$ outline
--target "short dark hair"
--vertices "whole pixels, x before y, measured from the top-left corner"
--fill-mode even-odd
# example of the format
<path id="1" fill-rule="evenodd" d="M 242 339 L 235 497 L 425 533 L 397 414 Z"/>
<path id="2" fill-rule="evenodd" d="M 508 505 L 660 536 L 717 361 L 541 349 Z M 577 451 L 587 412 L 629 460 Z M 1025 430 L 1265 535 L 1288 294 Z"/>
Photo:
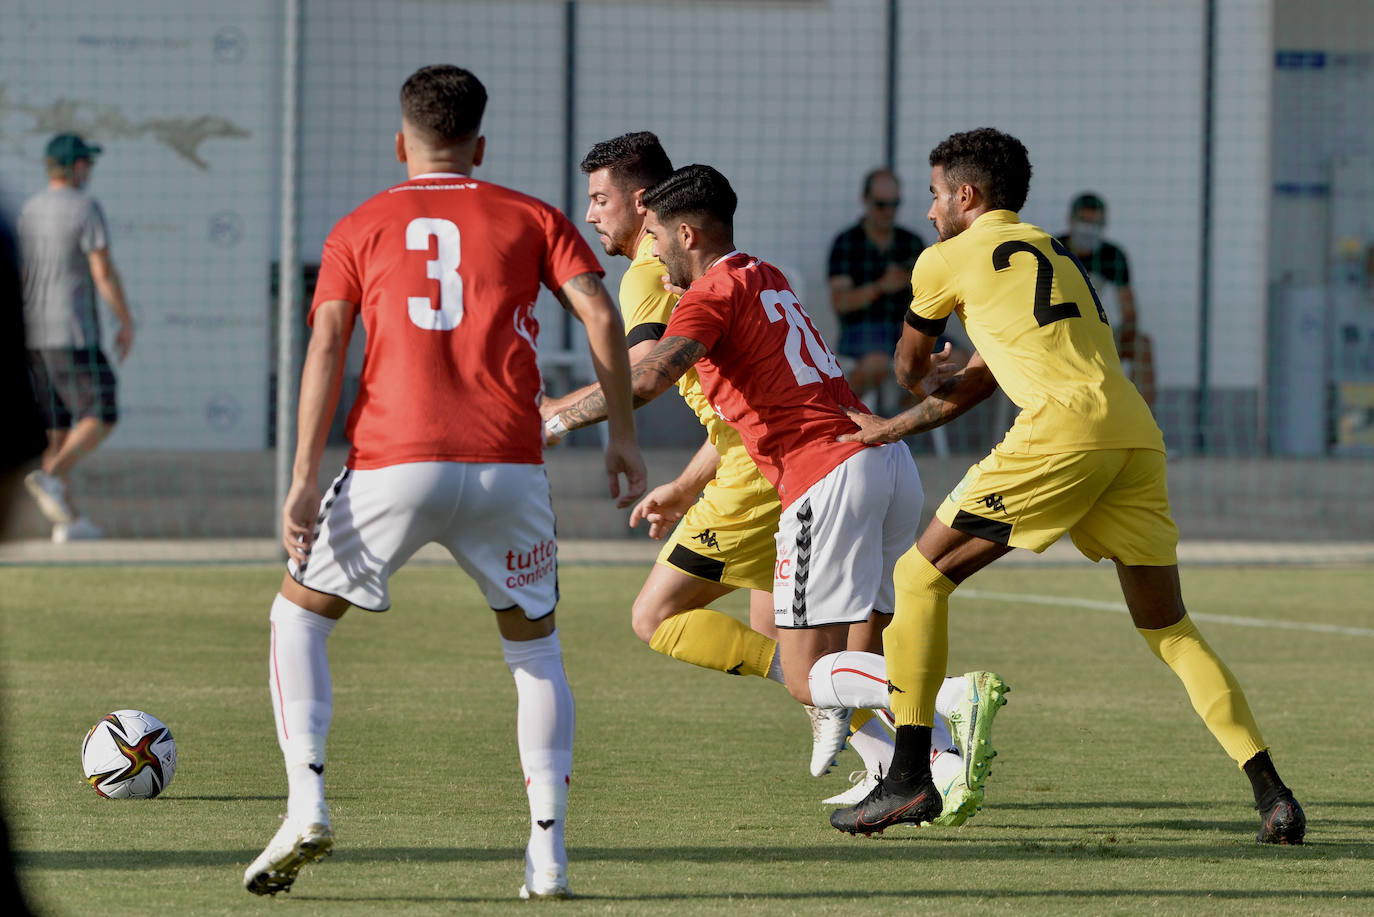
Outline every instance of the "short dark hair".
<path id="1" fill-rule="evenodd" d="M 477 134 L 487 101 L 487 93 L 481 81 L 470 71 L 453 65 L 431 65 L 419 69 L 406 80 L 400 91 L 401 110 L 405 121 L 426 135 L 425 139 L 439 143 L 466 140 Z"/>
<path id="2" fill-rule="evenodd" d="M 673 167 L 657 136 L 648 130 L 624 134 L 595 144 L 580 163 L 581 172 L 588 174 L 604 169 L 608 170 L 617 185 L 648 189 L 671 175 Z"/>
<path id="3" fill-rule="evenodd" d="M 1023 207 L 1028 193 L 1032 169 L 1025 146 L 1015 137 L 992 128 L 981 128 L 949 136 L 930 152 L 929 165 L 943 167 L 951 185 L 955 187 L 966 183 L 975 186 L 986 198 L 991 209 L 1018 211 Z"/>
<path id="4" fill-rule="evenodd" d="M 709 165 L 692 164 L 681 168 L 645 192 L 641 201 L 647 209 L 653 210 L 661 221 L 669 221 L 688 214 L 705 216 L 717 222 L 722 228 L 731 229 L 738 199 L 725 176 Z"/>
<path id="5" fill-rule="evenodd" d="M 869 171 L 864 177 L 862 188 L 862 195 L 865 200 L 871 197 L 873 183 L 880 177 L 889 177 L 900 186 L 900 180 L 894 170 L 888 167 L 879 167 Z"/>
<path id="6" fill-rule="evenodd" d="M 1077 195 L 1072 201 L 1069 212 L 1074 215 L 1083 210 L 1100 210 L 1105 216 L 1106 210 L 1106 205 L 1104 200 L 1099 194 L 1089 191 L 1084 191 Z"/>

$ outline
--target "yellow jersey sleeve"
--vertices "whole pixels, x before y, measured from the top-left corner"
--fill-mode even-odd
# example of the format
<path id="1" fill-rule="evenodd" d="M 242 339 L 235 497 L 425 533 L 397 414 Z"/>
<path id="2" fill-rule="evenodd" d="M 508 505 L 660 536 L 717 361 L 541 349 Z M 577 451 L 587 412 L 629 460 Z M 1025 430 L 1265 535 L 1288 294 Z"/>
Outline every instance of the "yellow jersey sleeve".
<path id="1" fill-rule="evenodd" d="M 652 253 L 653 238 L 646 235 L 639 245 L 636 255 L 620 282 L 618 298 L 627 337 L 632 344 L 642 340 L 659 338 L 679 297 L 663 288 L 662 277 L 666 272 L 665 266 Z"/>
<path id="2" fill-rule="evenodd" d="M 936 245 L 923 249 L 911 273 L 912 301 L 909 309 L 919 317 L 930 320 L 946 319 L 959 305 L 954 284 L 955 278 L 948 263 Z"/>

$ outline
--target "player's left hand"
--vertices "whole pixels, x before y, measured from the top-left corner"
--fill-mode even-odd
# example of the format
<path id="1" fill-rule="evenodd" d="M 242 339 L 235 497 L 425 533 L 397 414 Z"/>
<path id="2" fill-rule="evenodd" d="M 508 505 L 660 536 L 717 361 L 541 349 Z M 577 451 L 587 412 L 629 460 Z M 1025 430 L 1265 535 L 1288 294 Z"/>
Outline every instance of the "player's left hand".
<path id="1" fill-rule="evenodd" d="M 663 289 L 667 292 L 671 293 L 680 297 L 686 292 L 686 288 L 680 287 L 672 284 L 669 275 L 665 274 L 660 276 Z"/>
<path id="2" fill-rule="evenodd" d="M 634 529 L 642 520 L 649 523 L 649 536 L 657 541 L 667 535 L 695 501 L 695 494 L 684 494 L 675 482 L 669 482 L 653 489 L 634 507 L 629 518 L 629 526 Z"/>
<path id="3" fill-rule="evenodd" d="M 846 409 L 847 416 L 860 428 L 856 432 L 841 435 L 836 439 L 841 442 L 854 442 L 871 445 L 897 442 L 902 439 L 903 433 L 894 425 L 893 420 L 874 415 Z"/>

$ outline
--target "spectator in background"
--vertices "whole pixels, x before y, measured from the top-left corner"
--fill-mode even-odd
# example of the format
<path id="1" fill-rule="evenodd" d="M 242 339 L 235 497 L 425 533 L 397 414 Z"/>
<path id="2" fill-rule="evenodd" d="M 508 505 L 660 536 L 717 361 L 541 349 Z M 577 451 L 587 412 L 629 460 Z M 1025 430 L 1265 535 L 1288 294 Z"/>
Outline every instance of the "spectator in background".
<path id="1" fill-rule="evenodd" d="M 1069 212 L 1069 228 L 1060 237 L 1087 271 L 1103 305 L 1114 333 L 1117 348 L 1124 370 L 1153 411 L 1155 400 L 1155 374 L 1151 339 L 1139 331 L 1139 323 L 1126 254 L 1121 248 L 1103 237 L 1107 211 L 1104 199 L 1094 192 L 1082 192 L 1072 200 Z"/>
<path id="2" fill-rule="evenodd" d="M 910 297 L 911 270 L 925 243 L 918 235 L 896 223 L 897 211 L 901 203 L 901 184 L 896 174 L 888 168 L 871 170 L 864 178 L 861 199 L 864 211 L 861 221 L 837 235 L 830 250 L 828 273 L 831 303 L 841 328 L 836 349 L 851 385 L 861 396 L 883 387 L 893 376 L 893 355 Z M 899 407 L 870 404 L 876 410 Z"/>
<path id="3" fill-rule="evenodd" d="M 40 468 L 26 476 L 25 485 L 53 526 L 53 541 L 102 537 L 101 529 L 77 511 L 69 495 L 68 477 L 73 467 L 107 437 L 117 419 L 116 382 L 112 368 L 102 350 L 96 291 L 109 304 L 120 324 L 114 343 L 119 361 L 127 357 L 133 341 L 133 321 L 110 253 L 107 227 L 99 204 L 84 191 L 100 148 L 69 132 L 52 137 L 46 148 L 48 188 L 28 200 L 20 212 L 18 227 L 23 283 L 24 316 L 34 389 L 44 416 L 49 441 Z"/>

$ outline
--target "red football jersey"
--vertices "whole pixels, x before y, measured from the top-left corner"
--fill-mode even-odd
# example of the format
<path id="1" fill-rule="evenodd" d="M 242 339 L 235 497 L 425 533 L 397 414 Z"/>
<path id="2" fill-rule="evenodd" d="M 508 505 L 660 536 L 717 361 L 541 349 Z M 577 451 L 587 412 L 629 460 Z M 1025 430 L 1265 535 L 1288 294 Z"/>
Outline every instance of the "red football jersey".
<path id="1" fill-rule="evenodd" d="M 869 412 L 849 386 L 834 356 L 799 303 L 783 274 L 772 265 L 737 251 L 715 263 L 702 277 L 694 281 L 676 306 L 663 337 L 683 336 L 704 344 L 708 352 L 696 365 L 704 392 L 718 413 L 736 428 L 763 475 L 775 486 L 784 508 L 851 455 L 866 447 L 860 444 L 836 442 L 836 436 L 857 430 L 843 409 Z"/>
<path id="2" fill-rule="evenodd" d="M 537 404 L 541 381 L 535 355 L 539 327 L 533 311 L 540 283 L 555 291 L 578 274 L 602 271 L 594 254 L 574 226 L 556 208 L 518 192 L 458 174 L 420 176 L 372 197 L 337 224 L 326 241 L 309 321 L 320 302 L 347 300 L 362 317 L 367 339 L 359 392 L 347 423 L 351 468 L 365 469 L 418 461 L 542 463 L 542 426 Z"/>

